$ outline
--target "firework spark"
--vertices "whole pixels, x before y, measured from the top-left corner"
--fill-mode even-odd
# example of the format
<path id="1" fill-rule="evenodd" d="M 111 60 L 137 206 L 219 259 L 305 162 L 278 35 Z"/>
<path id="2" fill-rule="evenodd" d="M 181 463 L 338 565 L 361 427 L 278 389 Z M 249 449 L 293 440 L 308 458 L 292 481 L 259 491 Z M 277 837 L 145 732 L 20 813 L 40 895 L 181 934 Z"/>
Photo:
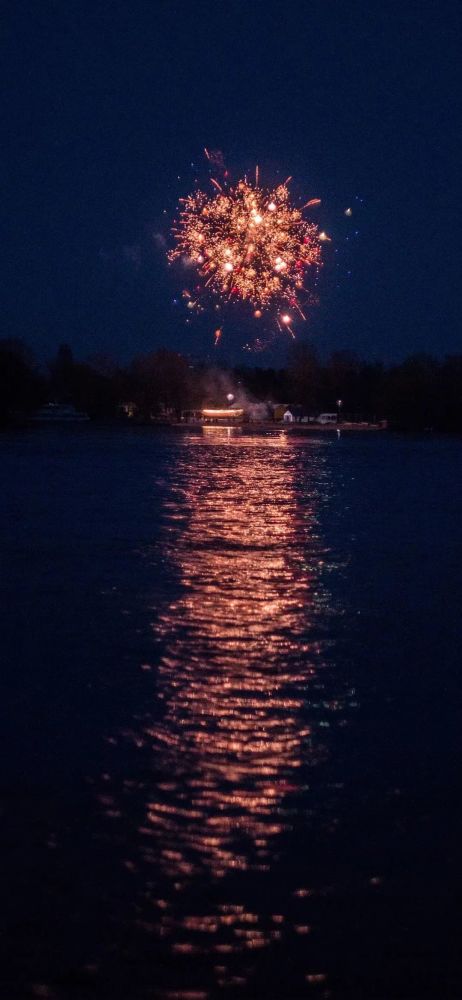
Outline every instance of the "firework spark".
<path id="1" fill-rule="evenodd" d="M 291 332 L 292 310 L 304 317 L 299 302 L 307 292 L 304 283 L 306 271 L 318 268 L 321 262 L 321 241 L 328 237 L 318 233 L 318 227 L 303 217 L 303 210 L 293 206 L 290 201 L 287 181 L 272 190 L 260 189 L 257 172 L 255 186 L 243 179 L 233 188 L 224 189 L 215 181 L 212 196 L 198 190 L 181 201 L 180 214 L 173 230 L 176 245 L 168 254 L 170 262 L 178 260 L 195 265 L 206 289 L 223 300 L 244 301 L 251 307 L 256 318 L 260 318 L 265 310 L 276 309 L 276 321 Z M 306 206 L 319 204 L 319 199 L 312 199 Z"/>

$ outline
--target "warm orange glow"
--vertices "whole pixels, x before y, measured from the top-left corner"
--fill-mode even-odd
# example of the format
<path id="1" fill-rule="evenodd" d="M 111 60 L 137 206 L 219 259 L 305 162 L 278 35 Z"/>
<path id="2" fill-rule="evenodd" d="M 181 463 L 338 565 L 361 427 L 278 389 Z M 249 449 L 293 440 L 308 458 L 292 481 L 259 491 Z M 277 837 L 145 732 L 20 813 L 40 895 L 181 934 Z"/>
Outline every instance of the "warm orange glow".
<path id="1" fill-rule="evenodd" d="M 165 613 L 159 629 L 165 649 L 156 676 L 165 714 L 163 720 L 144 727 L 142 739 L 151 742 L 163 773 L 172 777 L 151 791 L 146 803 L 145 846 L 157 844 L 162 871 L 180 884 L 206 870 L 218 879 L 233 871 L 267 871 L 271 855 L 271 844 L 286 828 L 289 821 L 283 802 L 296 789 L 303 756 L 315 763 L 325 755 L 318 733 L 316 740 L 303 715 L 307 687 L 315 677 L 319 654 L 305 641 L 302 661 L 297 636 L 302 631 L 307 609 L 313 600 L 310 572 L 301 575 L 289 557 L 297 529 L 297 506 L 291 468 L 278 456 L 289 447 L 285 436 L 277 436 L 261 452 L 251 448 L 237 453 L 230 472 L 229 460 L 208 462 L 208 450 L 222 444 L 196 444 L 182 504 L 188 512 L 187 520 L 171 539 L 171 555 L 186 591 Z M 253 949 L 268 943 L 270 932 L 239 933 L 240 946 Z M 206 408 L 203 414 L 234 416 L 240 411 Z M 314 515 L 308 507 L 303 524 Z M 200 588 L 191 584 L 198 579 L 204 582 Z M 229 438 L 229 448 L 240 439 Z M 239 582 L 230 587 L 229 578 Z"/>
<path id="2" fill-rule="evenodd" d="M 136 849 L 132 858 L 124 857 L 125 870 L 137 880 L 138 925 L 161 939 L 175 960 L 213 955 L 230 996 L 237 995 L 228 971 L 228 959 L 243 958 L 241 973 L 250 957 L 291 933 L 302 943 L 311 933 L 310 914 L 305 908 L 313 892 L 300 881 L 287 886 L 294 908 L 291 916 L 279 898 L 269 910 L 271 871 L 283 837 L 289 836 L 297 809 L 304 808 L 318 822 L 316 791 L 310 791 L 312 769 L 327 760 L 331 720 L 341 719 L 348 687 L 325 690 L 331 635 L 322 631 L 322 622 L 336 611 L 323 582 L 322 564 L 327 559 L 317 512 L 329 490 L 322 444 L 312 441 L 302 463 L 297 457 L 297 448 L 284 434 L 263 439 L 238 437 L 240 429 L 205 425 L 210 434 L 185 436 L 176 456 L 176 470 L 163 501 L 162 557 L 167 559 L 178 583 L 169 601 L 157 592 L 153 631 L 155 654 L 152 673 L 144 659 L 140 666 L 144 683 L 153 685 L 153 710 L 147 697 L 127 736 L 141 752 L 133 780 L 124 780 L 122 794 L 112 793 L 107 773 L 100 803 L 112 823 L 127 825 L 138 812 Z M 254 872 L 260 881 L 253 900 L 235 895 L 243 889 L 251 896 L 252 879 L 239 881 L 240 874 Z M 265 883 L 269 897 L 259 910 Z M 121 844 L 132 840 L 119 830 Z M 315 964 L 312 982 L 321 981 Z M 203 889 L 211 887 L 209 904 Z"/>
<path id="3" fill-rule="evenodd" d="M 208 419 L 229 419 L 233 420 L 242 419 L 244 414 L 244 409 L 232 408 L 228 409 L 224 408 L 204 408 L 202 411 L 202 417 Z"/>

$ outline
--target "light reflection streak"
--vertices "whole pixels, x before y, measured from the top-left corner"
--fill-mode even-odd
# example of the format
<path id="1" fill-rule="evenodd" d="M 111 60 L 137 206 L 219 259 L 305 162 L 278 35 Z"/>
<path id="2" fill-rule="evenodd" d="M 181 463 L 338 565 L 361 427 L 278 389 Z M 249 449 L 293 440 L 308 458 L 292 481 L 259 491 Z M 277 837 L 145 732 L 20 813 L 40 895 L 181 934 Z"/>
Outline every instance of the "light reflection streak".
<path id="1" fill-rule="evenodd" d="M 162 704 L 162 718 L 144 716 L 128 736 L 151 757 L 152 776 L 141 786 L 144 802 L 135 870 L 143 872 L 143 909 L 148 901 L 152 909 L 137 925 L 168 941 L 171 954 L 179 959 L 207 954 L 227 959 L 266 947 L 289 932 L 284 913 L 262 916 L 247 906 L 231 902 L 225 888 L 227 877 L 269 873 L 277 860 L 281 835 L 287 834 L 302 809 L 309 811 L 309 773 L 328 757 L 329 721 L 342 716 L 347 692 L 325 690 L 326 653 L 330 641 L 326 623 L 333 612 L 322 578 L 328 556 L 318 526 L 318 508 L 323 499 L 324 442 L 314 441 L 305 450 L 303 476 L 295 446 L 283 434 L 267 440 L 209 436 L 185 438 L 175 469 L 174 483 L 165 501 L 165 553 L 178 578 L 177 596 L 155 622 L 155 637 L 163 652 L 153 677 L 157 704 Z M 195 885 L 206 896 L 211 884 L 224 886 L 221 900 L 208 908 L 203 903 L 185 912 L 188 889 Z M 310 935 L 311 923 L 303 910 L 290 927 L 294 937 Z M 289 896 L 310 900 L 311 889 L 290 887 Z"/>
<path id="2" fill-rule="evenodd" d="M 190 451 L 179 467 L 177 492 L 172 506 L 188 518 L 170 540 L 170 556 L 179 573 L 185 593 L 164 612 L 158 631 L 166 646 L 158 673 L 158 691 L 166 710 L 161 724 L 146 727 L 142 736 L 152 741 L 154 755 L 162 757 L 162 771 L 174 777 L 167 792 L 159 786 L 147 805 L 147 827 L 162 840 L 161 865 L 171 878 L 183 878 L 206 871 L 217 879 L 231 870 L 266 869 L 273 841 L 291 822 L 282 805 L 287 796 L 298 790 L 301 762 L 316 763 L 325 753 L 317 735 L 315 740 L 302 715 L 304 700 L 319 668 L 320 643 L 306 636 L 318 556 L 314 499 L 300 512 L 295 491 L 293 454 L 285 438 L 277 438 L 269 448 L 239 447 L 238 451 L 211 463 L 209 448 L 195 448 L 193 468 Z M 309 566 L 302 573 L 297 558 L 302 530 L 308 547 Z M 318 461 L 315 449 L 310 459 Z"/>

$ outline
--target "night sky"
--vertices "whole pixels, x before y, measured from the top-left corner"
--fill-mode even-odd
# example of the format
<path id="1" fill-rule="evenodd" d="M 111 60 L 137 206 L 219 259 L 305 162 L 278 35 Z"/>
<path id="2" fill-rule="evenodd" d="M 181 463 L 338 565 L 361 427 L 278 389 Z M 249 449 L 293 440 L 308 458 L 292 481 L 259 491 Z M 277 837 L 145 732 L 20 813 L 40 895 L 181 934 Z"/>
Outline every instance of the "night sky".
<path id="1" fill-rule="evenodd" d="M 293 174 L 293 196 L 320 197 L 319 222 L 332 236 L 319 286 L 320 305 L 297 333 L 324 353 L 347 347 L 368 358 L 397 359 L 414 352 L 454 353 L 460 351 L 461 249 L 456 221 L 460 200 L 460 5 L 455 2 L 363 2 L 227 0 L 132 0 L 128 3 L 73 0 L 14 1 L 2 30 L 7 96 L 3 125 L 2 180 L 6 225 L 1 245 L 3 290 L 2 337 L 22 337 L 44 360 L 66 341 L 80 358 L 103 352 L 122 360 L 164 345 L 201 357 L 210 356 L 215 321 L 211 315 L 187 326 L 183 306 L 173 304 L 185 279 L 166 265 L 164 245 L 179 196 L 192 190 L 196 176 L 207 176 L 203 147 L 222 150 L 232 177 L 258 165 L 268 185 Z M 242 342 L 259 332 L 235 314 L 225 329 L 223 356 L 258 364 L 270 363 L 272 352 L 249 356 L 241 351 Z M 354 208 L 351 220 L 343 214 L 347 206 Z"/>

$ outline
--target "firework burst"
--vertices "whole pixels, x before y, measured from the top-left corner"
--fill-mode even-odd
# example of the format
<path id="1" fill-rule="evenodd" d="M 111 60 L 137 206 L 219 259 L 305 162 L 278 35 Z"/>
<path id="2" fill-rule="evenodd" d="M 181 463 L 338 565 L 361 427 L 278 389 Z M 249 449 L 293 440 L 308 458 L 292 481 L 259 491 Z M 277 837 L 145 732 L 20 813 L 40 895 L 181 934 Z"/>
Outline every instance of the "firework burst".
<path id="1" fill-rule="evenodd" d="M 211 195 L 198 191 L 181 200 L 179 217 L 173 229 L 175 246 L 168 254 L 170 262 L 180 260 L 196 267 L 204 288 L 224 301 L 242 301 L 248 304 L 257 319 L 270 310 L 275 311 L 278 327 L 292 331 L 293 311 L 304 319 L 302 304 L 310 293 L 305 287 L 306 272 L 315 270 L 321 263 L 320 237 L 317 226 L 303 217 L 303 210 L 291 205 L 287 181 L 272 190 L 260 188 L 257 180 L 255 186 L 243 179 L 233 188 L 224 188 L 216 181 L 212 181 L 215 189 Z M 315 198 L 303 208 L 320 202 Z"/>

